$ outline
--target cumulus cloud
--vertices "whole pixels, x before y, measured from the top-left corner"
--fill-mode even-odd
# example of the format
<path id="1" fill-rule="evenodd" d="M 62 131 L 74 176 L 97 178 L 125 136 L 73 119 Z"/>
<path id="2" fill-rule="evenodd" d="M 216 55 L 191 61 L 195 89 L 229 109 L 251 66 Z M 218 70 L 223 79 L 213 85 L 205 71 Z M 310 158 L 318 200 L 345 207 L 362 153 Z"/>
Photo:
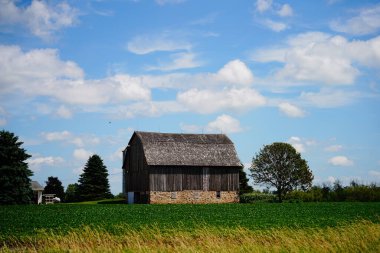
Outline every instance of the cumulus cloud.
<path id="1" fill-rule="evenodd" d="M 328 161 L 329 164 L 336 166 L 351 166 L 355 163 L 354 162 L 345 156 L 337 156 L 330 158 Z"/>
<path id="2" fill-rule="evenodd" d="M 256 3 L 256 10 L 261 13 L 262 13 L 270 9 L 272 5 L 272 0 L 257 0 Z"/>
<path id="3" fill-rule="evenodd" d="M 297 152 L 301 153 L 305 152 L 305 146 L 303 142 L 302 142 L 300 137 L 293 136 L 289 138 L 287 142 L 293 146 L 296 150 Z"/>
<path id="4" fill-rule="evenodd" d="M 169 57 L 171 58 L 171 62 L 161 63 L 159 65 L 155 66 L 151 66 L 147 67 L 147 70 L 152 70 L 169 71 L 181 69 L 195 68 L 201 66 L 202 62 L 196 59 L 196 54 L 189 52 L 183 52 L 179 53 L 173 54 Z"/>
<path id="5" fill-rule="evenodd" d="M 380 4 L 365 8 L 359 9 L 356 14 L 357 15 L 345 20 L 340 19 L 338 20 L 333 20 L 330 24 L 330 28 L 335 31 L 341 32 L 353 35 L 364 35 L 371 34 L 375 33 L 380 30 Z"/>
<path id="6" fill-rule="evenodd" d="M 253 81 L 253 75 L 249 68 L 241 61 L 237 59 L 229 62 L 220 69 L 217 74 L 217 79 L 218 79 L 224 82 L 243 84 L 251 84 Z"/>
<path id="7" fill-rule="evenodd" d="M 214 120 L 210 122 L 205 126 L 195 125 L 191 124 L 187 124 L 181 123 L 180 125 L 181 129 L 185 132 L 192 133 L 200 132 L 215 133 L 227 133 L 225 134 L 235 133 L 243 131 L 243 130 L 240 124 L 240 121 L 226 114 L 223 114 L 219 116 Z"/>
<path id="8" fill-rule="evenodd" d="M 78 147 L 91 146 L 92 146 L 100 144 L 101 140 L 99 138 L 92 135 L 83 135 L 77 136 L 66 130 L 59 132 L 45 132 L 41 133 L 42 138 L 47 141 L 60 141 L 68 144 L 72 144 Z"/>
<path id="9" fill-rule="evenodd" d="M 284 17 L 288 17 L 293 15 L 293 10 L 289 4 L 283 4 L 279 10 L 277 12 L 279 16 Z"/>
<path id="10" fill-rule="evenodd" d="M 228 115 L 224 114 L 217 117 L 216 120 L 209 122 L 206 127 L 206 131 L 209 132 L 219 133 L 218 132 L 229 134 L 230 133 L 234 133 L 241 132 L 242 130 L 239 120 L 236 119 Z"/>
<path id="11" fill-rule="evenodd" d="M 117 75 L 97 80 L 89 80 L 83 79 L 84 75 L 82 69 L 75 63 L 71 61 L 63 61 L 59 58 L 58 51 L 53 49 L 36 49 L 28 52 L 24 52 L 17 46 L 8 46 L 0 45 L 0 90 L 3 94 L 12 93 L 23 94 L 27 96 L 47 96 L 52 97 L 64 103 L 80 105 L 97 105 L 109 103 L 116 103 L 137 100 L 149 100 L 151 94 L 149 88 L 144 87 L 141 83 L 141 79 L 125 75 Z M 61 108 L 57 113 L 62 116 L 68 117 L 70 113 L 65 108 Z"/>
<path id="12" fill-rule="evenodd" d="M 88 160 L 91 155 L 93 155 L 93 152 L 85 150 L 86 149 L 80 148 L 79 149 L 75 149 L 73 152 L 73 157 L 78 160 L 83 161 L 84 161 Z"/>
<path id="13" fill-rule="evenodd" d="M 359 66 L 377 68 L 380 66 L 380 36 L 367 40 L 361 40 L 349 41 L 345 38 L 341 36 L 333 36 L 325 33 L 317 32 L 307 32 L 290 38 L 286 43 L 286 46 L 278 46 L 271 49 L 257 50 L 252 55 L 252 59 L 256 61 L 265 62 L 277 61 L 285 65 L 275 73 L 274 82 L 287 81 L 293 84 L 296 83 L 314 83 L 332 85 L 349 85 L 353 84 L 360 73 Z"/>
<path id="14" fill-rule="evenodd" d="M 57 132 L 45 132 L 41 133 L 41 135 L 45 140 L 50 141 L 59 141 L 66 140 L 72 137 L 72 135 L 69 131 L 63 130 L 65 131 Z"/>
<path id="15" fill-rule="evenodd" d="M 331 108 L 343 106 L 350 104 L 354 101 L 361 96 L 358 92 L 346 91 L 342 90 L 330 89 L 323 89 L 318 92 L 302 92 L 299 97 L 302 103 L 308 105 L 315 106 L 321 108 Z"/>
<path id="16" fill-rule="evenodd" d="M 342 150 L 343 148 L 343 146 L 341 145 L 332 145 L 327 147 L 324 149 L 324 150 L 328 152 L 337 152 Z"/>
<path id="17" fill-rule="evenodd" d="M 288 27 L 288 25 L 282 22 L 276 21 L 274 21 L 270 19 L 266 19 L 262 21 L 262 24 L 274 31 L 276 32 L 280 32 L 286 30 Z"/>
<path id="18" fill-rule="evenodd" d="M 45 39 L 50 39 L 54 33 L 64 28 L 72 26 L 77 22 L 78 11 L 65 2 L 63 2 L 53 5 L 46 1 L 41 1 L 33 0 L 27 7 L 20 7 L 15 4 L 19 1 L 11 1 L 0 1 L 0 24 L 26 26 L 33 35 Z"/>
<path id="19" fill-rule="evenodd" d="M 305 112 L 303 110 L 296 106 L 287 102 L 283 102 L 278 105 L 280 111 L 286 115 L 290 117 L 303 117 L 305 116 Z"/>
<path id="20" fill-rule="evenodd" d="M 287 143 L 291 144 L 296 150 L 296 151 L 300 153 L 304 153 L 306 152 L 306 148 L 312 146 L 316 144 L 316 143 L 314 140 L 310 140 L 303 138 L 295 136 L 291 136 L 287 141 Z"/>
<path id="21" fill-rule="evenodd" d="M 158 51 L 171 51 L 184 50 L 188 51 L 192 49 L 192 44 L 182 39 L 176 37 L 179 37 L 172 34 L 176 33 L 172 33 L 164 32 L 166 33 L 151 35 L 152 34 L 146 35 L 140 35 L 135 37 L 127 43 L 127 48 L 130 52 L 141 55 L 152 53 Z"/>
<path id="22" fill-rule="evenodd" d="M 64 162 L 64 160 L 62 157 L 58 157 L 48 156 L 46 157 L 41 157 L 29 158 L 27 161 L 28 164 L 31 170 L 35 172 L 38 171 L 40 171 L 42 167 L 47 166 L 53 166 L 58 164 Z"/>
<path id="23" fill-rule="evenodd" d="M 58 117 L 68 119 L 72 117 L 72 113 L 66 106 L 62 105 L 56 110 L 56 114 Z"/>
<path id="24" fill-rule="evenodd" d="M 250 109 L 255 107 L 262 106 L 266 103 L 266 98 L 253 89 L 247 88 L 236 89 L 236 88 L 220 90 L 217 91 L 213 90 L 200 90 L 195 88 L 187 91 L 178 93 L 177 97 L 177 101 L 183 105 L 190 110 L 198 112 L 204 114 L 211 113 L 223 110 L 237 110 L 237 111 Z"/>

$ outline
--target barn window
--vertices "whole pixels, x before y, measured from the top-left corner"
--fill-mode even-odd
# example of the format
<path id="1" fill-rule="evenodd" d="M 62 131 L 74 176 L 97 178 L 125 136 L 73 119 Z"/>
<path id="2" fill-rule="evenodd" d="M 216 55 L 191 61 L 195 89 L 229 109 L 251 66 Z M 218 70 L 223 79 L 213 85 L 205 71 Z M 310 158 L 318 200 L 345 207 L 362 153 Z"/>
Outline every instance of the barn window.
<path id="1" fill-rule="evenodd" d="M 216 191 L 216 198 L 220 199 L 221 197 L 221 192 L 220 191 Z"/>
<path id="2" fill-rule="evenodd" d="M 177 197 L 177 192 L 171 192 L 171 199 L 176 199 Z"/>

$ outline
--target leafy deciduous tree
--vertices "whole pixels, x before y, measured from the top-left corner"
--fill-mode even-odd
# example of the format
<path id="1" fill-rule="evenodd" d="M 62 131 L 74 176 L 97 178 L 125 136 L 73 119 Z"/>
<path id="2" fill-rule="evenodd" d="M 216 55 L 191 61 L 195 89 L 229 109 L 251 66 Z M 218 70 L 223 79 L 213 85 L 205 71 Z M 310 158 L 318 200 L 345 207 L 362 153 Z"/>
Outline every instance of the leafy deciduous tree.
<path id="1" fill-rule="evenodd" d="M 65 202 L 75 202 L 79 200 L 78 193 L 78 184 L 76 183 L 74 184 L 69 184 L 67 187 L 65 194 Z"/>
<path id="2" fill-rule="evenodd" d="M 313 176 L 311 171 L 308 166 L 306 160 L 302 159 L 300 154 L 288 143 L 272 143 L 274 144 L 264 146 L 257 155 L 253 158 L 250 170 L 255 183 L 260 184 L 264 184 L 276 188 L 276 192 L 279 200 L 281 203 L 285 194 L 288 192 L 298 188 L 305 190 L 311 187 Z"/>
<path id="3" fill-rule="evenodd" d="M 65 194 L 64 193 L 64 187 L 62 186 L 62 182 L 57 178 L 59 177 L 54 177 L 50 176 L 52 177 L 48 177 L 48 181 L 46 181 L 46 185 L 44 189 L 44 193 L 49 194 L 55 194 L 57 198 L 58 196 L 63 202 Z"/>
<path id="4" fill-rule="evenodd" d="M 106 167 L 103 163 L 102 159 L 97 155 L 92 155 L 88 160 L 84 168 L 83 172 L 80 176 L 78 188 L 78 194 L 81 200 L 95 200 L 112 197 L 109 186 L 108 178 L 108 173 Z"/>
<path id="5" fill-rule="evenodd" d="M 21 146 L 23 142 L 18 141 L 18 137 L 12 133 L 4 130 L 0 131 L 0 204 L 23 204 L 30 203 L 32 195 L 31 185 L 31 181 L 29 177 L 33 175 L 32 171 L 28 169 L 27 159 L 31 157 Z"/>

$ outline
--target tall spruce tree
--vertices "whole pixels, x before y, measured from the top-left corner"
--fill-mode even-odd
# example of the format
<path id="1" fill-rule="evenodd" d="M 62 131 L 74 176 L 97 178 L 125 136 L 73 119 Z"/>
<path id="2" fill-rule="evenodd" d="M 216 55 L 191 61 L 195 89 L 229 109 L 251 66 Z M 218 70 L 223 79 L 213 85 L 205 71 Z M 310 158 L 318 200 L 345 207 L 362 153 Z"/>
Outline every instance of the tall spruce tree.
<path id="1" fill-rule="evenodd" d="M 247 177 L 246 171 L 245 173 L 243 166 L 239 171 L 239 192 L 240 196 L 241 194 L 253 192 L 253 187 L 248 184 L 249 180 Z"/>
<path id="2" fill-rule="evenodd" d="M 28 169 L 27 159 L 31 157 L 21 146 L 23 142 L 18 141 L 18 137 L 12 133 L 4 130 L 0 131 L 0 204 L 26 204 L 31 202 L 32 194 L 31 185 L 31 181 L 29 177 L 33 175 L 32 171 Z"/>
<path id="3" fill-rule="evenodd" d="M 64 189 L 63 185 L 62 187 L 62 182 L 57 178 L 59 177 L 51 177 L 53 176 L 47 178 L 49 179 L 46 181 L 46 185 L 44 189 L 44 193 L 49 194 L 54 194 L 62 200 L 60 201 L 63 201 L 65 196 Z"/>
<path id="4" fill-rule="evenodd" d="M 83 172 L 80 176 L 78 188 L 78 195 L 82 201 L 98 200 L 111 197 L 110 188 L 108 180 L 108 173 L 106 167 L 103 163 L 102 159 L 97 155 L 92 155 L 88 160 L 84 168 Z"/>

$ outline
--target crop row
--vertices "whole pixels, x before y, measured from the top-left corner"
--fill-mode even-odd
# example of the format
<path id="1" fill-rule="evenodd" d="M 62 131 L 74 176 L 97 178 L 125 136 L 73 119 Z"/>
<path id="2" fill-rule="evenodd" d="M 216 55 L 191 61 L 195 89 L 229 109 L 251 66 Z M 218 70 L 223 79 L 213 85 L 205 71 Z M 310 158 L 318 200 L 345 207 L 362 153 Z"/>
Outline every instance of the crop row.
<path id="1" fill-rule="evenodd" d="M 115 227 L 125 226 L 131 229 L 137 229 L 143 227 L 157 227 L 162 230 L 171 229 L 191 230 L 197 228 L 201 225 L 228 228 L 235 228 L 240 227 L 251 230 L 285 227 L 301 227 L 306 228 L 336 226 L 343 223 L 350 223 L 357 220 L 368 220 L 376 223 L 380 223 L 380 202 L 373 203 L 274 203 L 202 205 L 127 205 L 123 204 L 107 205 L 73 205 L 67 204 L 49 205 L 1 206 L 0 211 L 0 237 L 27 235 L 33 235 L 36 230 L 50 230 L 58 232 L 66 232 L 84 225 L 91 227 L 101 227 L 112 233 Z"/>

